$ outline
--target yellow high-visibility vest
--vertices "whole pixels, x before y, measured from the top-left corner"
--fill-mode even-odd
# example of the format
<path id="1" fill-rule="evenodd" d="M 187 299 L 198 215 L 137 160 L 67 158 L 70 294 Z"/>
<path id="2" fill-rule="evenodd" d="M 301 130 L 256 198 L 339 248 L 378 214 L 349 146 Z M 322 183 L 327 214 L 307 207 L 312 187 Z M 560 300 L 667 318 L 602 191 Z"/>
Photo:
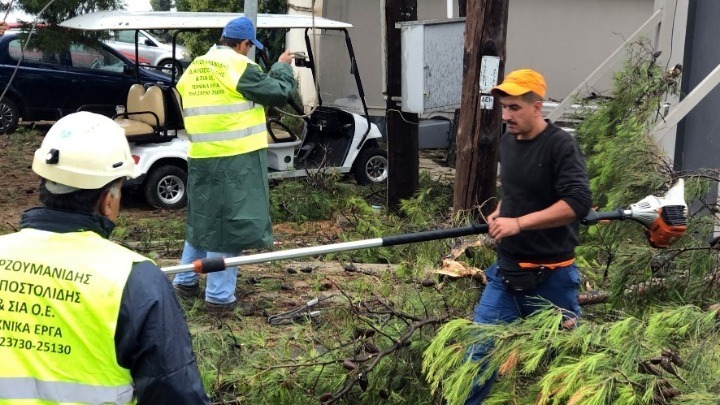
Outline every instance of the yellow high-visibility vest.
<path id="1" fill-rule="evenodd" d="M 191 143 L 187 155 L 192 158 L 226 157 L 250 152 L 267 147 L 266 119 L 263 107 L 243 97 L 236 89 L 238 83 L 245 69 L 260 69 L 257 65 L 244 56 L 227 47 L 215 46 L 206 55 L 196 58 L 182 76 L 176 86 L 181 95 L 183 103 L 184 123 Z"/>
<path id="2" fill-rule="evenodd" d="M 56 233 L 25 228 L 18 233 L 0 236 L 0 365 L 0 404 L 37 404 L 134 403 L 133 380 L 129 370 L 118 365 L 114 341 L 122 293 L 133 263 L 149 259 L 113 243 L 92 232 Z"/>

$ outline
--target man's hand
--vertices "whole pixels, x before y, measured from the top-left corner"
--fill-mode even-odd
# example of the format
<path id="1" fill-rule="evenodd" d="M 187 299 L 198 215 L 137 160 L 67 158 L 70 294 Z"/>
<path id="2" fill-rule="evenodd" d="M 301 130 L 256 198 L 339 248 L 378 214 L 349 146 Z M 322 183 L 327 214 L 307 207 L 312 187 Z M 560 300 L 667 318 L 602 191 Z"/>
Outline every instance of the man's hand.
<path id="1" fill-rule="evenodd" d="M 515 235 L 521 232 L 521 226 L 518 218 L 495 217 L 491 220 L 492 214 L 489 218 L 489 235 L 498 241 L 503 238 Z"/>
<path id="2" fill-rule="evenodd" d="M 0 22 L 0 35 L 4 35 L 5 31 L 10 28 L 9 27 L 8 25 L 5 21 L 1 21 L 3 22 Z"/>
<path id="3" fill-rule="evenodd" d="M 285 52 L 279 56 L 278 61 L 281 62 L 289 64 L 292 62 L 293 58 L 289 50 L 285 50 Z"/>
<path id="4" fill-rule="evenodd" d="M 487 222 L 490 226 L 494 221 L 494 220 L 498 218 L 499 216 L 499 209 L 497 209 L 491 213 L 487 218 Z"/>

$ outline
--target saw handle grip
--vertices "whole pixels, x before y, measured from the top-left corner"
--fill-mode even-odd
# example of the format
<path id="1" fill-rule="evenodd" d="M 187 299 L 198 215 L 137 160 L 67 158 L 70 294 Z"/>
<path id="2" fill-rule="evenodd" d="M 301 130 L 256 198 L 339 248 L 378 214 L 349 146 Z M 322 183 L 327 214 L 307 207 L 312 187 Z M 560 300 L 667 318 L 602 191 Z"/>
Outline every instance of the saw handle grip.
<path id="1" fill-rule="evenodd" d="M 621 208 L 614 211 L 604 212 L 598 212 L 592 209 L 587 216 L 580 221 L 584 225 L 592 225 L 596 224 L 601 221 L 606 220 L 623 220 L 627 218 L 626 214 L 624 209 Z"/>
<path id="2" fill-rule="evenodd" d="M 215 257 L 213 258 L 208 258 L 196 260 L 193 263 L 193 272 L 200 274 L 204 274 L 221 271 L 225 270 L 227 266 L 223 257 Z"/>

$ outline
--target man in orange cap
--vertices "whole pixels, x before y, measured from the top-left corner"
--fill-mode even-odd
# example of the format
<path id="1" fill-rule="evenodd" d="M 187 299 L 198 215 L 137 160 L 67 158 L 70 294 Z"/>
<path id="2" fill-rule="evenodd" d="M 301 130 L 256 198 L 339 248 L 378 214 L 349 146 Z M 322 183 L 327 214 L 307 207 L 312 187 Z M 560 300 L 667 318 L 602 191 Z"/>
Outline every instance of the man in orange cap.
<path id="1" fill-rule="evenodd" d="M 492 93 L 501 102 L 503 119 L 507 130 L 500 141 L 502 196 L 497 208 L 488 218 L 489 233 L 496 241 L 497 260 L 485 272 L 488 283 L 474 311 L 474 321 L 483 324 L 508 323 L 530 314 L 550 302 L 566 312 L 567 324 L 571 325 L 581 315 L 576 293 L 580 280 L 579 273 L 574 263 L 574 249 L 578 245 L 579 219 L 585 217 L 591 208 L 591 195 L 585 163 L 574 138 L 568 133 L 545 119 L 542 114 L 543 100 L 546 94 L 546 81 L 538 72 L 528 69 L 521 69 L 509 73 L 501 84 L 492 89 Z M 465 404 L 480 404 L 489 393 L 494 377 L 484 381 L 477 379 Z M 479 361 L 487 355 L 493 343 L 489 342 L 471 347 L 469 351 L 474 360 Z"/>

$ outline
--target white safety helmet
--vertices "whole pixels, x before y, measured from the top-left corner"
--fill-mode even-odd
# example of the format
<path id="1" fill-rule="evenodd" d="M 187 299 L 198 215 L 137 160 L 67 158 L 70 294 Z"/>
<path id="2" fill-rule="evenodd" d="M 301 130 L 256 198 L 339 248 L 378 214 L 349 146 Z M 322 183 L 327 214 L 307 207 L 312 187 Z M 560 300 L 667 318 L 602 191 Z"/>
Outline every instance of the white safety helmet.
<path id="1" fill-rule="evenodd" d="M 58 185 L 69 186 L 65 192 L 77 189 L 99 189 L 112 181 L 122 177 L 133 178 L 137 177 L 135 164 L 123 129 L 110 118 L 90 112 L 77 112 L 63 117 L 53 125 L 45 136 L 41 146 L 35 151 L 32 168 L 35 173 L 53 183 L 54 188 Z"/>

